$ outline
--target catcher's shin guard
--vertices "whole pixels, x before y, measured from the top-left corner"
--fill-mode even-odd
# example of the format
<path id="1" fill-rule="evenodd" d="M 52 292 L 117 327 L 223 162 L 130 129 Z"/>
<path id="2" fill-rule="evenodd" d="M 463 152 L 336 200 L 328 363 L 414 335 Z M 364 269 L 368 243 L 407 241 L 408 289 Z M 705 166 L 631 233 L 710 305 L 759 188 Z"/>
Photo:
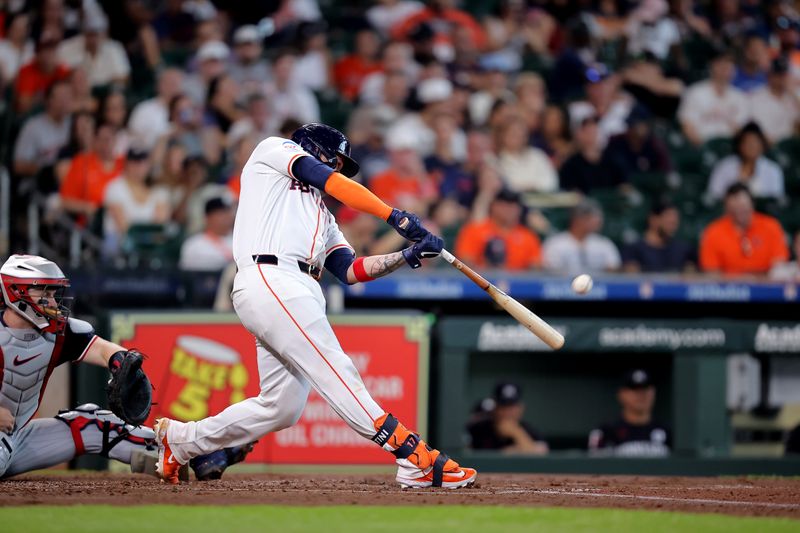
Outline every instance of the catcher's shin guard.
<path id="1" fill-rule="evenodd" d="M 74 442 L 76 455 L 91 454 L 96 454 L 130 464 L 132 452 L 139 450 L 155 450 L 156 446 L 154 433 L 148 428 L 127 425 L 110 411 L 102 410 L 97 404 L 87 403 L 68 411 L 61 411 L 55 418 L 62 421 L 69 427 Z"/>
<path id="2" fill-rule="evenodd" d="M 392 415 L 388 413 L 375 421 L 376 433 L 372 440 L 394 455 L 398 466 L 396 480 L 401 486 L 412 488 L 434 487 L 457 488 L 472 485 L 475 481 L 477 473 L 474 469 L 461 467 L 445 454 L 428 446 L 418 435 L 409 431 Z"/>

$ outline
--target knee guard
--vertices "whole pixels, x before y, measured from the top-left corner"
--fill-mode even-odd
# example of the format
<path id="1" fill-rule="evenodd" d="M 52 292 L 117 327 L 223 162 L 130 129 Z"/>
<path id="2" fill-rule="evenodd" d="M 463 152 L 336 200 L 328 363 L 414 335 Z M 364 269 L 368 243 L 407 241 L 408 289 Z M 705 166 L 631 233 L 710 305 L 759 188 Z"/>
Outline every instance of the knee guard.
<path id="1" fill-rule="evenodd" d="M 70 429 L 76 449 L 76 455 L 81 455 L 87 453 L 87 447 L 92 448 L 91 451 L 105 457 L 109 457 L 111 450 L 123 441 L 152 450 L 156 449 L 155 436 L 152 429 L 127 425 L 110 411 L 101 409 L 97 404 L 89 403 L 79 406 L 72 410 L 60 411 L 56 418 L 65 423 Z M 101 435 L 99 443 L 92 443 L 87 446 L 82 432 L 88 428 L 96 428 Z"/>

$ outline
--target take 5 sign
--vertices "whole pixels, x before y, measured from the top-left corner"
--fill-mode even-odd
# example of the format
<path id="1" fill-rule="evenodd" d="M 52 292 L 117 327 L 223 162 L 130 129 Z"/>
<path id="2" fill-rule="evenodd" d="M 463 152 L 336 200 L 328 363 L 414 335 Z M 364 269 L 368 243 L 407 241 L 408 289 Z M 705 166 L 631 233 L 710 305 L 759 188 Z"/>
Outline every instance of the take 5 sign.
<path id="1" fill-rule="evenodd" d="M 144 367 L 155 388 L 153 397 L 154 405 L 148 424 L 162 416 L 184 421 L 197 420 L 218 414 L 229 405 L 259 394 L 259 379 L 254 338 L 240 323 L 234 314 L 204 313 L 167 314 L 161 313 L 138 313 L 134 314 L 114 314 L 111 319 L 113 341 L 128 347 L 135 347 L 149 356 Z M 429 322 L 423 315 L 384 315 L 348 314 L 329 318 L 344 351 L 352 358 L 372 396 L 384 410 L 395 415 L 408 427 L 424 433 L 427 425 L 427 409 Z M 342 421 L 319 394 L 312 389 L 302 416 L 295 426 L 261 438 L 253 453 L 248 456 L 248 462 L 280 464 L 385 464 L 388 456 L 377 445 L 359 436 Z"/>

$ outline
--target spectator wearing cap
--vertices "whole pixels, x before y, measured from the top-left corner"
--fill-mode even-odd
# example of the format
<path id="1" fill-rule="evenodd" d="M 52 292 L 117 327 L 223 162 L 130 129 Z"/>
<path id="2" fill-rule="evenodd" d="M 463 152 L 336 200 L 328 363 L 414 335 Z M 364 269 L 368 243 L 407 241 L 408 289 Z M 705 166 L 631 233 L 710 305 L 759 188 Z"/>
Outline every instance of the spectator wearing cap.
<path id="1" fill-rule="evenodd" d="M 675 237 L 680 225 L 680 214 L 675 206 L 665 201 L 655 201 L 651 207 L 647 221 L 647 227 L 642 237 L 636 242 L 625 247 L 622 254 L 625 272 L 683 272 L 693 270 L 695 260 L 693 251 L 689 244 Z"/>
<path id="2" fill-rule="evenodd" d="M 170 217 L 168 192 L 161 187 L 154 187 L 148 183 L 151 166 L 148 152 L 137 148 L 131 148 L 128 152 L 122 174 L 110 182 L 105 190 L 103 204 L 106 210 L 104 218 L 104 249 L 107 255 L 112 256 L 118 251 L 124 237 L 132 225 L 141 224 L 165 224 Z"/>
<path id="3" fill-rule="evenodd" d="M 396 135 L 390 136 L 384 141 L 388 151 L 389 167 L 384 171 L 373 176 L 369 183 L 370 190 L 389 205 L 395 205 L 402 209 L 414 212 L 426 212 L 428 206 L 438 197 L 436 185 L 428 174 L 420 157 L 416 150 L 418 145 L 416 137 L 407 131 L 400 131 Z"/>
<path id="4" fill-rule="evenodd" d="M 780 200 L 785 198 L 783 171 L 778 164 L 765 157 L 765 153 L 768 148 L 768 142 L 759 126 L 755 122 L 750 122 L 736 133 L 733 141 L 734 153 L 722 159 L 716 163 L 712 171 L 707 193 L 708 198 L 715 201 L 721 200 L 730 186 L 735 183 L 744 183 L 755 198 L 774 198 Z"/>
<path id="5" fill-rule="evenodd" d="M 133 108 L 128 125 L 136 145 L 149 149 L 153 148 L 160 137 L 169 131 L 169 102 L 177 95 L 181 93 L 184 80 L 183 72 L 175 68 L 169 68 L 159 71 L 157 83 L 157 96 L 139 103 Z"/>
<path id="6" fill-rule="evenodd" d="M 3 22 L 5 33 L 4 38 L 0 40 L 0 71 L 3 83 L 9 84 L 14 81 L 21 67 L 31 61 L 34 56 L 34 42 L 29 38 L 30 32 L 30 13 L 23 12 L 7 13 Z"/>
<path id="7" fill-rule="evenodd" d="M 234 210 L 225 198 L 216 197 L 207 201 L 204 208 L 205 218 L 205 225 L 204 230 L 188 238 L 182 245 L 180 253 L 179 268 L 185 271 L 221 271 L 233 260 L 232 247 L 232 232 L 234 217 Z"/>
<path id="8" fill-rule="evenodd" d="M 82 65 L 88 70 L 90 83 L 94 87 L 104 86 L 113 83 L 124 85 L 127 81 L 131 70 L 127 54 L 120 43 L 107 37 L 108 21 L 105 15 L 99 10 L 86 10 L 81 34 L 64 41 L 58 46 L 58 56 L 61 62 L 72 68 Z"/>
<path id="9" fill-rule="evenodd" d="M 69 113 L 71 106 L 71 88 L 66 82 L 60 81 L 48 87 L 45 97 L 45 108 L 44 112 L 36 114 L 25 122 L 16 141 L 13 159 L 13 170 L 18 177 L 33 176 L 43 168 L 54 163 L 60 149 L 67 143 L 69 136 L 71 121 Z"/>
<path id="10" fill-rule="evenodd" d="M 470 439 L 469 447 L 474 450 L 495 450 L 507 453 L 538 455 L 546 455 L 549 451 L 548 444 L 543 439 L 539 432 L 523 420 L 525 405 L 522 399 L 522 393 L 520 387 L 513 383 L 503 382 L 496 385 L 493 396 L 482 401 L 479 408 L 479 413 L 467 427 Z"/>
<path id="11" fill-rule="evenodd" d="M 631 111 L 627 119 L 627 132 L 611 137 L 603 156 L 610 164 L 614 166 L 624 181 L 628 181 L 630 174 L 653 172 L 667 173 L 673 170 L 668 150 L 664 143 L 652 133 L 652 116 L 649 110 L 638 103 Z"/>
<path id="12" fill-rule="evenodd" d="M 568 229 L 547 238 L 543 245 L 542 255 L 544 269 L 566 276 L 573 276 L 584 273 L 593 274 L 617 271 L 621 266 L 621 259 L 618 249 L 611 240 L 600 234 L 603 224 L 603 213 L 598 203 L 590 199 L 586 199 L 572 209 Z"/>
<path id="13" fill-rule="evenodd" d="M 678 117 L 685 135 L 693 144 L 698 145 L 715 138 L 730 137 L 748 120 L 749 107 L 746 95 L 730 84 L 736 71 L 732 56 L 727 52 L 719 50 L 711 61 L 709 78 L 691 85 L 684 93 L 678 112 Z"/>
<path id="14" fill-rule="evenodd" d="M 318 122 L 320 118 L 319 103 L 311 90 L 296 83 L 294 79 L 294 73 L 297 57 L 296 53 L 289 49 L 284 49 L 278 53 L 273 62 L 273 82 L 268 92 L 268 96 L 271 100 L 279 122 L 291 118 L 303 123 Z"/>
<path id="15" fill-rule="evenodd" d="M 581 123 L 585 118 L 595 116 L 598 120 L 598 138 L 601 149 L 605 147 L 610 137 L 622 133 L 626 130 L 626 121 L 635 103 L 632 98 L 620 90 L 621 76 L 610 73 L 605 65 L 597 64 L 587 69 L 585 75 L 585 89 L 586 99 L 571 103 L 568 107 L 571 123 L 575 125 Z"/>
<path id="16" fill-rule="evenodd" d="M 483 220 L 473 221 L 465 225 L 460 231 L 456 240 L 456 254 L 466 261 L 479 267 L 501 268 L 508 270 L 528 270 L 539 267 L 541 263 L 541 245 L 538 237 L 521 223 L 523 211 L 518 194 L 505 189 L 497 193 L 489 206 L 488 217 Z"/>
<path id="17" fill-rule="evenodd" d="M 595 189 L 603 189 L 621 186 L 625 184 L 625 176 L 604 156 L 600 144 L 597 117 L 591 116 L 584 119 L 575 127 L 573 134 L 576 151 L 564 162 L 559 171 L 560 188 L 565 191 L 576 191 L 588 195 Z"/>
<path id="18" fill-rule="evenodd" d="M 615 422 L 603 424 L 590 432 L 588 446 L 590 454 L 623 457 L 665 457 L 670 454 L 671 440 L 671 432 L 666 426 L 653 419 L 653 411 L 656 395 L 656 388 L 648 372 L 642 369 L 637 369 L 627 372 L 617 394 L 617 399 L 622 409 L 620 419 Z"/>
<path id="19" fill-rule="evenodd" d="M 246 96 L 260 91 L 264 84 L 271 80 L 271 76 L 269 64 L 262 57 L 263 50 L 261 34 L 255 25 L 243 25 L 236 30 L 233 35 L 233 49 L 232 60 L 229 66 L 229 74 L 240 86 Z"/>
<path id="20" fill-rule="evenodd" d="M 371 74 L 381 71 L 381 66 L 378 60 L 378 55 L 380 47 L 380 39 L 373 28 L 366 27 L 356 32 L 353 52 L 343 57 L 334 65 L 333 76 L 335 85 L 340 94 L 347 100 L 352 101 L 358 97 L 363 80 Z"/>
<path id="21" fill-rule="evenodd" d="M 703 232 L 700 244 L 699 258 L 701 269 L 707 273 L 731 275 L 765 275 L 776 263 L 788 261 L 789 255 L 784 232 L 779 221 L 771 216 L 755 212 L 751 193 L 746 184 L 736 182 L 727 189 L 724 200 L 725 214 L 708 225 Z"/>
<path id="22" fill-rule="evenodd" d="M 760 127 L 771 144 L 779 142 L 795 134 L 800 120 L 800 99 L 790 91 L 789 65 L 785 58 L 780 57 L 772 61 L 766 85 L 750 93 L 750 112 L 753 119 Z"/>
<path id="23" fill-rule="evenodd" d="M 116 156 L 114 152 L 115 128 L 109 124 L 101 122 L 96 125 L 91 151 L 75 154 L 61 185 L 60 191 L 62 206 L 68 212 L 90 218 L 102 204 L 107 187 L 111 181 L 118 177 L 123 170 L 125 158 Z"/>
<path id="24" fill-rule="evenodd" d="M 794 256 L 794 260 L 777 263 L 771 268 L 769 275 L 770 279 L 781 281 L 796 282 L 800 282 L 800 231 L 797 231 L 792 240 L 792 249 Z"/>
<path id="25" fill-rule="evenodd" d="M 201 45 L 195 56 L 197 64 L 197 71 L 185 79 L 182 91 L 189 96 L 198 105 L 205 103 L 209 84 L 214 79 L 227 72 L 230 49 L 223 41 L 213 40 Z"/>
<path id="26" fill-rule="evenodd" d="M 420 82 L 417 87 L 417 97 L 423 106 L 419 113 L 407 113 L 398 119 L 387 131 L 387 140 L 399 136 L 410 139 L 415 139 L 414 149 L 423 157 L 427 157 L 434 152 L 436 141 L 435 124 L 438 117 L 442 114 L 452 113 L 451 97 L 453 93 L 452 83 L 448 79 L 438 78 L 430 78 Z M 466 148 L 466 138 L 461 128 L 452 133 L 451 142 L 452 157 L 460 161 L 464 159 Z"/>
<path id="27" fill-rule="evenodd" d="M 515 117 L 502 125 L 498 133 L 496 147 L 498 155 L 498 164 L 506 185 L 510 189 L 518 193 L 527 192 L 547 193 L 556 191 L 559 186 L 558 176 L 549 159 L 543 151 L 528 144 L 530 133 L 526 121 L 521 117 Z"/>
<path id="28" fill-rule="evenodd" d="M 737 67 L 735 75 L 732 82 L 733 86 L 746 93 L 749 93 L 762 87 L 767 83 L 767 73 L 770 67 L 770 51 L 766 41 L 763 37 L 757 34 L 751 34 L 746 39 L 744 45 L 741 62 Z"/>
<path id="29" fill-rule="evenodd" d="M 69 68 L 60 62 L 56 51 L 58 41 L 49 37 L 42 37 L 36 44 L 35 54 L 32 60 L 21 68 L 17 76 L 15 88 L 16 102 L 16 111 L 24 113 L 43 101 L 45 95 L 53 84 L 66 79 L 69 74 Z"/>

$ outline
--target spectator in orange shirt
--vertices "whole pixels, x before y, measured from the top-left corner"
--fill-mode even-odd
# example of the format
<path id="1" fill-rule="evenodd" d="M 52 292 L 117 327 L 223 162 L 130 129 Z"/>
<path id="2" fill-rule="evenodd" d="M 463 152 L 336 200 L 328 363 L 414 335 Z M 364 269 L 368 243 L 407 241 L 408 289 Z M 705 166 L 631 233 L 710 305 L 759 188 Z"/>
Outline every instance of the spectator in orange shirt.
<path id="1" fill-rule="evenodd" d="M 124 164 L 124 157 L 118 157 L 114 155 L 115 128 L 107 123 L 99 123 L 96 128 L 92 150 L 75 156 L 61 186 L 62 206 L 66 211 L 91 218 L 103 202 L 106 185 L 121 174 Z"/>
<path id="2" fill-rule="evenodd" d="M 387 137 L 385 141 L 386 147 L 389 153 L 389 168 L 383 172 L 376 174 L 370 181 L 370 190 L 385 202 L 398 208 L 415 212 L 427 212 L 427 208 L 438 198 L 438 191 L 436 185 L 426 171 L 423 163 L 419 155 L 415 150 L 418 140 L 404 130 L 395 135 Z"/>
<path id="3" fill-rule="evenodd" d="M 737 183 L 729 187 L 725 195 L 725 215 L 710 224 L 704 231 L 700 246 L 700 265 L 703 270 L 710 273 L 720 273 L 730 275 L 749 274 L 766 275 L 774 264 L 788 259 L 789 253 L 783 229 L 778 220 L 770 216 L 755 212 L 752 196 L 747 186 L 741 183 Z"/>
<path id="4" fill-rule="evenodd" d="M 69 74 L 69 69 L 58 62 L 56 50 L 58 45 L 58 40 L 43 37 L 36 45 L 36 52 L 32 61 L 21 68 L 17 77 L 16 88 L 16 107 L 18 112 L 25 113 L 36 105 L 41 103 L 48 88 L 57 81 L 66 79 Z"/>
<path id="5" fill-rule="evenodd" d="M 382 67 L 378 59 L 378 54 L 380 46 L 380 41 L 375 31 L 370 28 L 364 28 L 357 32 L 355 38 L 355 48 L 353 53 L 342 58 L 335 64 L 333 73 L 336 87 L 345 99 L 353 101 L 359 94 L 363 80 L 370 74 L 380 71 Z"/>
<path id="6" fill-rule="evenodd" d="M 495 197 L 489 208 L 489 217 L 482 221 L 474 221 L 463 227 L 457 238 L 456 245 L 456 254 L 462 259 L 479 267 L 495 267 L 510 270 L 523 270 L 538 267 L 541 261 L 541 248 L 539 238 L 527 228 L 521 224 L 522 208 L 517 194 L 508 190 L 501 190 Z"/>

